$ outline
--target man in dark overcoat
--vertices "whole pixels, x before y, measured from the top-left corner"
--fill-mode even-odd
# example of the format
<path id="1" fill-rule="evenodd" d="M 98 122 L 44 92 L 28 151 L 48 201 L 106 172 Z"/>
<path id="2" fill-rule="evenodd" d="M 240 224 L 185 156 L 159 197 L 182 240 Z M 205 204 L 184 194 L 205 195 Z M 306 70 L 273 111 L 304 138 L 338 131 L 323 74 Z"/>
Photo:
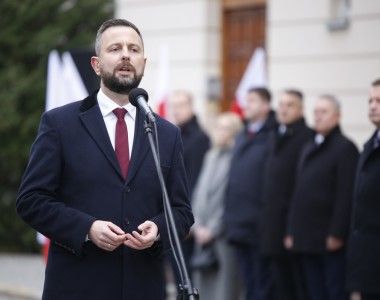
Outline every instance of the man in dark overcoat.
<path id="1" fill-rule="evenodd" d="M 270 133 L 276 126 L 275 118 L 270 105 L 271 96 L 268 90 L 264 88 L 253 88 L 248 92 L 244 109 L 244 115 L 246 122 L 245 129 L 238 135 L 234 148 L 226 194 L 226 202 L 224 220 L 226 238 L 233 245 L 243 279 L 247 300 L 269 299 L 272 290 L 268 261 L 261 256 L 259 249 L 259 219 L 262 208 L 262 190 L 264 183 L 264 170 L 268 152 L 268 138 Z"/>
<path id="2" fill-rule="evenodd" d="M 362 300 L 376 300 L 380 299 L 380 78 L 372 83 L 370 90 L 369 101 L 369 120 L 376 126 L 376 130 L 365 145 L 360 157 L 357 171 L 354 197 L 354 201 L 351 233 L 348 248 L 347 284 L 350 291 L 356 292 L 360 292 Z"/>
<path id="3" fill-rule="evenodd" d="M 201 168 L 203 164 L 203 160 L 206 153 L 210 146 L 210 141 L 208 135 L 203 130 L 200 125 L 194 109 L 194 101 L 193 96 L 189 91 L 183 90 L 175 90 L 169 98 L 168 113 L 168 117 L 180 128 L 184 151 L 183 155 L 185 168 L 189 185 L 189 190 L 190 200 L 198 179 Z M 182 246 L 186 263 L 190 272 L 191 270 L 189 264 L 190 259 L 193 253 L 194 245 L 194 240 L 192 236 L 188 236 L 182 243 Z M 179 273 L 175 272 L 176 279 L 179 280 Z M 174 259 L 171 257 L 172 263 L 174 263 Z"/>
<path id="4" fill-rule="evenodd" d="M 314 111 L 315 127 L 316 134 L 313 141 L 307 143 L 303 149 L 298 166 L 295 189 L 291 206 L 288 224 L 288 235 L 285 240 L 285 246 L 295 252 L 302 255 L 300 259 L 305 279 L 309 299 L 343 300 L 347 299 L 344 286 L 345 270 L 345 249 L 350 220 L 354 178 L 358 156 L 358 151 L 354 144 L 342 134 L 339 126 L 340 114 L 340 105 L 337 99 L 331 95 L 324 95 L 317 100 Z"/>
<path id="5" fill-rule="evenodd" d="M 184 151 L 184 161 L 188 179 L 190 195 L 191 195 L 199 176 L 205 154 L 210 146 L 210 141 L 208 135 L 205 133 L 200 125 L 194 110 L 194 102 L 193 95 L 188 91 L 182 90 L 178 90 L 173 92 L 170 98 L 168 108 L 169 116 L 178 127 L 180 128 Z"/>
<path id="6" fill-rule="evenodd" d="M 277 119 L 279 123 L 277 130 L 272 133 L 269 140 L 269 152 L 265 172 L 265 181 L 263 191 L 263 209 L 261 217 L 260 246 L 262 253 L 270 257 L 272 277 L 274 281 L 275 295 L 276 299 L 291 300 L 295 300 L 302 296 L 302 291 L 297 292 L 302 287 L 297 270 L 295 259 L 284 247 L 283 242 L 286 232 L 286 225 L 290 202 L 293 194 L 295 185 L 296 169 L 301 150 L 305 143 L 312 139 L 313 131 L 306 124 L 303 115 L 303 96 L 301 92 L 297 90 L 290 89 L 283 92 L 280 97 L 277 112 Z"/>

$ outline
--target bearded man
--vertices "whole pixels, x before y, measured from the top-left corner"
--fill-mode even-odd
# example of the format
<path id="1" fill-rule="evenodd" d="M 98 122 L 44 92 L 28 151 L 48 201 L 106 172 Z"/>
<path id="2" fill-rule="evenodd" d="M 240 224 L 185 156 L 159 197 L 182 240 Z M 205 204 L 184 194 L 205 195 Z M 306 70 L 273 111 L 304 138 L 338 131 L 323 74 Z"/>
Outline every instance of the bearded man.
<path id="1" fill-rule="evenodd" d="M 141 33 L 135 25 L 126 20 L 112 19 L 103 23 L 97 33 L 95 44 L 96 56 L 91 58 L 91 65 L 101 80 L 100 89 L 94 94 L 83 100 L 46 112 L 42 117 L 37 137 L 32 147 L 29 162 L 22 180 L 16 204 L 17 210 L 24 221 L 52 240 L 46 271 L 43 299 L 142 299 L 165 299 L 165 289 L 162 254 L 168 247 L 168 238 L 163 210 L 161 189 L 147 137 L 144 132 L 144 114 L 129 103 L 129 92 L 140 84 L 144 72 L 146 61 Z M 179 236 L 185 237 L 194 221 L 188 199 L 188 190 L 182 155 L 182 143 L 179 129 L 157 116 L 157 122 L 162 170 L 165 177 Z"/>

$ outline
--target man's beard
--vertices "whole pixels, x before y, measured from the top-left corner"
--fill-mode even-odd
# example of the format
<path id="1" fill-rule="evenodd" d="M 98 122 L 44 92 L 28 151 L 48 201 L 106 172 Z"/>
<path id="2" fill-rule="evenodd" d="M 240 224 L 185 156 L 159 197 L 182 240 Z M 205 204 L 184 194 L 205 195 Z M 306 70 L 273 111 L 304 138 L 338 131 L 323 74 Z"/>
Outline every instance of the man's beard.
<path id="1" fill-rule="evenodd" d="M 124 79 L 119 79 L 113 72 L 113 74 L 101 71 L 100 75 L 103 83 L 109 90 L 118 94 L 123 94 L 128 95 L 130 91 L 134 88 L 138 87 L 142 79 L 143 75 L 137 75 L 135 71 L 133 74 L 133 77 L 127 77 Z"/>

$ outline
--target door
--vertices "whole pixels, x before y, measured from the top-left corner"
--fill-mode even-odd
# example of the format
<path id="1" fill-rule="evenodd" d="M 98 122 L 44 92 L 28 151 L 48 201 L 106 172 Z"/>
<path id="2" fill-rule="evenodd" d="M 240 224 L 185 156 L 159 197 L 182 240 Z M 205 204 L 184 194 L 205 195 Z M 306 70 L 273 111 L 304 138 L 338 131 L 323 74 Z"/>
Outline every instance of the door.
<path id="1" fill-rule="evenodd" d="M 255 48 L 260 47 L 265 47 L 266 10 L 265 1 L 245 0 L 225 0 L 223 4 L 223 66 L 222 79 L 223 85 L 222 110 L 229 110 L 233 101 L 235 96 L 235 92 Z"/>

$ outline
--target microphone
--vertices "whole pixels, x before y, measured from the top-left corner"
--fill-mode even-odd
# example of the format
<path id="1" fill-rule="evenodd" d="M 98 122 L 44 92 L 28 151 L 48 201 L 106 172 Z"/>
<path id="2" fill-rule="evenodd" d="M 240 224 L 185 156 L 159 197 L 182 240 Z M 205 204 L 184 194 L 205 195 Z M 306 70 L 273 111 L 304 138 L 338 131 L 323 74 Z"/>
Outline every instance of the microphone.
<path id="1" fill-rule="evenodd" d="M 141 109 L 145 114 L 150 121 L 154 123 L 156 122 L 156 119 L 152 111 L 147 102 L 148 102 L 148 94 L 144 89 L 140 88 L 133 88 L 129 93 L 129 101 L 132 105 Z"/>

